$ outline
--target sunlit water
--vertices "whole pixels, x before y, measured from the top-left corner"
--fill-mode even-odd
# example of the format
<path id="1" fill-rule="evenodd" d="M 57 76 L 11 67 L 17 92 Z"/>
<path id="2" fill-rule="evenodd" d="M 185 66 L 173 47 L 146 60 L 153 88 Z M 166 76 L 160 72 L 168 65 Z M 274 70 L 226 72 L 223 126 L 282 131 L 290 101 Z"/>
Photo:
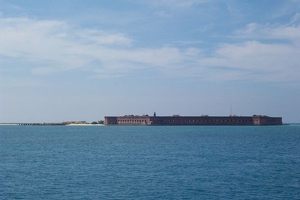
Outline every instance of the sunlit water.
<path id="1" fill-rule="evenodd" d="M 179 127 L 118 126 L 102 127 L 27 126 L 0 126 L 0 199 L 300 199 L 300 126 L 238 127 L 199 126 Z"/>

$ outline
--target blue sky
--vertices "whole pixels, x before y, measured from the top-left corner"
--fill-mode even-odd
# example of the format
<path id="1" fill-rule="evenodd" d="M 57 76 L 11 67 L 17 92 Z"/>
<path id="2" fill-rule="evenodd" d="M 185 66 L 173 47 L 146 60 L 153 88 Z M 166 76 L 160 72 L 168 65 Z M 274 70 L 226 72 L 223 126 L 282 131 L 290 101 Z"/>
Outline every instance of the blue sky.
<path id="1" fill-rule="evenodd" d="M 237 115 L 249 115 L 258 114 L 283 117 L 284 122 L 300 122 L 300 1 L 296 0 L 184 0 L 69 0 L 47 0 L 43 1 L 29 0 L 0 0 L 0 122 L 57 122 L 71 120 L 98 121 L 107 115 L 144 114 L 171 115 L 175 114 L 186 115 L 229 115 L 231 111 Z"/>

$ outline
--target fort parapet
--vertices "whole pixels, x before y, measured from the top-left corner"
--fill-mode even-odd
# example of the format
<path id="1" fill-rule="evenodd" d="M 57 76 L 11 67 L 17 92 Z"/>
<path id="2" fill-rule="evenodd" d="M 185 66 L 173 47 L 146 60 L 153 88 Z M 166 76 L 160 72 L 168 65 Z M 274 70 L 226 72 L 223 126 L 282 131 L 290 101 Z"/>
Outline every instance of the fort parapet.
<path id="1" fill-rule="evenodd" d="M 107 125 L 224 125 L 222 126 L 229 125 L 282 125 L 282 117 L 271 117 L 262 115 L 244 116 L 209 116 L 205 115 L 201 116 L 181 116 L 177 115 L 171 116 L 155 116 L 157 115 L 151 116 L 145 115 L 141 116 L 131 115 L 127 115 L 123 116 L 105 116 L 104 124 Z"/>

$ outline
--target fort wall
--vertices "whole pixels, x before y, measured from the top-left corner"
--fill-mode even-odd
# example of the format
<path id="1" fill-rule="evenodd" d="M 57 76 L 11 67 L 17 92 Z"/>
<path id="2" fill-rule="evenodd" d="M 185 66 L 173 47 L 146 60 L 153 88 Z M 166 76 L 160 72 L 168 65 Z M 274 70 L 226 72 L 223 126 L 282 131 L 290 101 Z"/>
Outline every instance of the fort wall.
<path id="1" fill-rule="evenodd" d="M 124 116 L 109 116 L 105 117 L 104 125 L 109 125 L 282 125 L 282 117 L 273 117 L 257 115 L 249 116 L 151 116 L 145 115 L 141 116 L 128 115 Z"/>

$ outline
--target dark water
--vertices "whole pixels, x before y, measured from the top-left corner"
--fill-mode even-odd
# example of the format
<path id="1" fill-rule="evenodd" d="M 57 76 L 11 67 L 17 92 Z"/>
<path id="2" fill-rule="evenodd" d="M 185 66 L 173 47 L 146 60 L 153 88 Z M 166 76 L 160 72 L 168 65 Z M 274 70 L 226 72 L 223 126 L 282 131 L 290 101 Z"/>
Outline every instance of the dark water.
<path id="1" fill-rule="evenodd" d="M 97 127 L 11 126 L 0 126 L 0 199 L 300 199 L 300 126 L 241 127 Z"/>

